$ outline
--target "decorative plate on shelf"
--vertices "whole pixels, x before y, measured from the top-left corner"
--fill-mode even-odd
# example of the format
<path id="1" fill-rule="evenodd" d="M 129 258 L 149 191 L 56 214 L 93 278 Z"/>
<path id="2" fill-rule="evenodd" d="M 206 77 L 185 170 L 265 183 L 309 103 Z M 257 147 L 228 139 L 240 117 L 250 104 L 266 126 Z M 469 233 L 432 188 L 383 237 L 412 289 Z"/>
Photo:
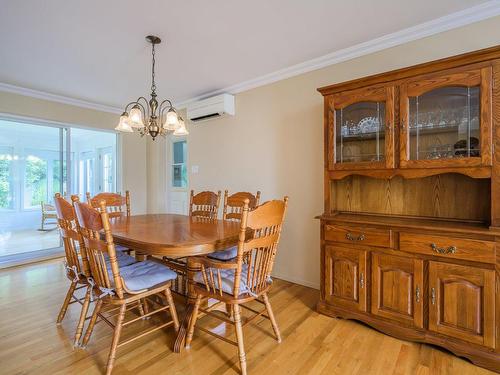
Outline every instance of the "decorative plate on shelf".
<path id="1" fill-rule="evenodd" d="M 378 118 L 374 117 L 366 117 L 359 121 L 358 126 L 360 133 L 368 133 L 375 132 L 380 129 L 379 128 L 380 124 Z"/>

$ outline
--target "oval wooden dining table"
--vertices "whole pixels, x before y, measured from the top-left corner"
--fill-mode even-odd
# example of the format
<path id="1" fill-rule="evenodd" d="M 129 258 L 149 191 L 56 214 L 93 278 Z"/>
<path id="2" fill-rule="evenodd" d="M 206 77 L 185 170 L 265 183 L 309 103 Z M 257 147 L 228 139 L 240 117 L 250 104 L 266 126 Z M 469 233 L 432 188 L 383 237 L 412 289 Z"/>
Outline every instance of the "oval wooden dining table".
<path id="1" fill-rule="evenodd" d="M 207 254 L 217 251 L 221 251 L 237 244 L 240 226 L 238 222 L 210 219 L 174 214 L 149 214 L 145 215 L 121 216 L 110 220 L 111 230 L 115 243 L 138 251 L 143 254 L 150 255 L 174 257 L 187 257 L 188 296 L 186 310 L 174 344 L 174 352 L 180 352 L 183 348 L 188 327 L 193 311 L 195 296 L 192 291 L 192 279 L 197 269 L 191 262 L 189 257 Z"/>

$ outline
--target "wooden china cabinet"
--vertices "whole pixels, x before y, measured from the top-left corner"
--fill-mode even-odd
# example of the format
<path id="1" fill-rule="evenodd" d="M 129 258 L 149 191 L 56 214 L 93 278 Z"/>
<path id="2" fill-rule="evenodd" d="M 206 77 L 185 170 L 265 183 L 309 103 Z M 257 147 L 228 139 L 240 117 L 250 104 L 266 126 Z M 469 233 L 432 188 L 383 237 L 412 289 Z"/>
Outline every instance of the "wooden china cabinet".
<path id="1" fill-rule="evenodd" d="M 497 245 L 500 241 L 500 46 L 317 89 L 324 96 L 325 178 L 324 184 L 325 206 L 321 219 L 321 295 L 317 310 L 327 315 L 362 321 L 383 332 L 404 339 L 439 345 L 481 366 L 500 372 L 500 248 L 497 256 Z"/>

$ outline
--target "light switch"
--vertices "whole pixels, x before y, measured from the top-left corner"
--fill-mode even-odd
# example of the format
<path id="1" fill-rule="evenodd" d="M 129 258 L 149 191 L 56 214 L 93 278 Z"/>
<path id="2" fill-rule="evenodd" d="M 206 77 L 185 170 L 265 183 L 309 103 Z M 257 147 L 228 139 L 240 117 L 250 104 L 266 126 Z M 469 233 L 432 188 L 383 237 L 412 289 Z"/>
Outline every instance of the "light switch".
<path id="1" fill-rule="evenodd" d="M 192 165 L 191 168 L 191 173 L 193 174 L 197 174 L 199 171 L 199 166 L 197 165 Z"/>

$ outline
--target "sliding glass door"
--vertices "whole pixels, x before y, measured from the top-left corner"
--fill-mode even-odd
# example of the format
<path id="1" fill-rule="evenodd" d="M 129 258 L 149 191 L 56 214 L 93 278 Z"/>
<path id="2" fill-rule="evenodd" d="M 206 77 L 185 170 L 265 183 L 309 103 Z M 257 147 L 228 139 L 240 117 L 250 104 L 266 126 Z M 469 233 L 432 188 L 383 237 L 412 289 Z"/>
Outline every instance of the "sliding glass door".
<path id="1" fill-rule="evenodd" d="M 0 120 L 0 257 L 60 247 L 60 240 L 56 225 L 52 203 L 54 194 L 61 191 L 63 180 L 64 151 L 61 139 L 65 130 L 61 128 L 26 124 Z"/>
<path id="2" fill-rule="evenodd" d="M 57 126 L 46 126 L 8 120 L 0 120 L 0 263 L 18 259 L 37 258 L 44 254 L 60 251 L 61 244 L 56 222 L 53 200 L 55 193 L 59 193 L 68 198 L 72 194 L 78 194 L 81 200 L 85 200 L 87 192 L 93 195 L 105 191 L 116 191 L 116 137 L 114 133 Z"/>
<path id="3" fill-rule="evenodd" d="M 91 130 L 79 129 L 71 129 L 71 152 L 72 168 L 73 172 L 72 177 L 72 194 L 78 194 L 81 199 L 85 199 L 87 191 L 92 196 L 101 192 L 116 192 L 116 134 L 107 132 L 99 132 Z"/>

